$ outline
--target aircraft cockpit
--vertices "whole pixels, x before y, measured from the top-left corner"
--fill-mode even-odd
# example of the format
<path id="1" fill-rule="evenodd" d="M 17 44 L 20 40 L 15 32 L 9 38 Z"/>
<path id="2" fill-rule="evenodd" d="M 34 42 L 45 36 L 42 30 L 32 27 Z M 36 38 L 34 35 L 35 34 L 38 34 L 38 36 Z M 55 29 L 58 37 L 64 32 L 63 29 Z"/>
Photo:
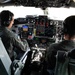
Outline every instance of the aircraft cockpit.
<path id="1" fill-rule="evenodd" d="M 1 7 L 0 13 L 2 9 L 3 10 L 8 10 L 12 11 L 15 15 L 14 23 L 11 29 L 12 31 L 20 36 L 21 40 L 27 40 L 29 46 L 30 47 L 25 49 L 27 49 L 25 53 L 19 58 L 21 59 L 16 59 L 13 61 L 11 61 L 10 57 L 9 57 L 3 44 L 1 38 L 0 41 L 0 63 L 1 69 L 0 69 L 0 75 L 48 75 L 46 69 L 47 68 L 46 65 L 47 64 L 45 60 L 47 49 L 49 49 L 50 44 L 55 43 L 62 42 L 60 41 L 64 40 L 62 32 L 63 28 L 63 22 L 66 17 L 70 15 L 74 15 L 75 14 L 74 9 L 75 11 L 75 1 L 73 0 L 0 0 L 0 9 Z M 1 51 L 3 48 L 3 52 Z M 8 62 L 9 64 L 9 65 L 7 64 Z M 1 72 L 2 71 L 3 69 L 3 72 Z M 5 58 L 6 56 L 6 60 Z"/>

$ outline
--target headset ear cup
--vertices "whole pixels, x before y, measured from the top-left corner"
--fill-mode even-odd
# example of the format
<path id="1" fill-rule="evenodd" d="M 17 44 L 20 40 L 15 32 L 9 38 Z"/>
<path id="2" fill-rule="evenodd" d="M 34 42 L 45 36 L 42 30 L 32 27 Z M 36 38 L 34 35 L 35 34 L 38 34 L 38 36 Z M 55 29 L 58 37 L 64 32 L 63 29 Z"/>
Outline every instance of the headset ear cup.
<path id="1" fill-rule="evenodd" d="M 67 33 L 67 29 L 64 27 L 66 24 L 65 20 L 63 23 L 63 27 L 62 31 L 63 35 Z"/>
<path id="2" fill-rule="evenodd" d="M 8 21 L 4 21 L 4 25 L 7 26 L 9 25 L 11 20 L 12 20 L 12 16 L 9 15 L 8 17 Z"/>
<path id="3" fill-rule="evenodd" d="M 6 21 L 6 25 L 8 26 L 9 25 L 11 20 L 12 20 L 12 16 L 9 15 L 8 17 L 8 21 Z"/>
<path id="4" fill-rule="evenodd" d="M 7 23 L 9 26 L 10 22 L 10 21 L 8 21 Z"/>
<path id="5" fill-rule="evenodd" d="M 67 32 L 67 27 L 66 29 L 63 25 L 62 31 L 62 35 L 66 34 Z"/>
<path id="6" fill-rule="evenodd" d="M 62 33 L 64 34 L 62 35 L 67 34 L 67 32 L 68 32 L 66 28 L 63 28 Z"/>
<path id="7" fill-rule="evenodd" d="M 4 25 L 8 26 L 10 23 L 10 21 L 4 21 Z"/>

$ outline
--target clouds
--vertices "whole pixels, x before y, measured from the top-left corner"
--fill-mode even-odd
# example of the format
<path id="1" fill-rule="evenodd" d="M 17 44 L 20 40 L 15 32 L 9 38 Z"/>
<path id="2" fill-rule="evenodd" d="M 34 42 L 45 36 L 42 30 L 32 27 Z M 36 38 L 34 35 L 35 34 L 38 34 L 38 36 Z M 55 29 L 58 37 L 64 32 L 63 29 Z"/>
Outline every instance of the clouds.
<path id="1" fill-rule="evenodd" d="M 65 8 L 61 7 L 63 8 L 51 8 L 47 9 L 49 10 L 49 15 L 48 16 L 53 19 L 59 20 L 63 20 L 67 17 L 71 15 L 75 15 L 75 8 Z"/>
<path id="2" fill-rule="evenodd" d="M 27 15 L 43 15 L 44 14 L 42 10 L 40 8 L 30 7 L 17 6 L 10 6 L 8 7 L 7 5 L 6 7 L 2 7 L 1 6 L 0 11 L 5 10 L 9 10 L 13 12 L 15 16 L 15 18 L 21 17 L 25 17 Z"/>
<path id="3" fill-rule="evenodd" d="M 0 12 L 3 10 L 9 10 L 13 12 L 15 16 L 15 18 L 21 17 L 25 17 L 27 15 L 44 15 L 44 11 L 42 10 L 41 9 L 41 8 L 30 7 L 16 6 L 8 6 L 4 7 L 0 7 Z M 64 20 L 66 17 L 71 15 L 75 15 L 75 8 L 67 8 L 61 7 L 63 8 L 48 8 L 48 17 L 52 19 L 59 20 Z"/>

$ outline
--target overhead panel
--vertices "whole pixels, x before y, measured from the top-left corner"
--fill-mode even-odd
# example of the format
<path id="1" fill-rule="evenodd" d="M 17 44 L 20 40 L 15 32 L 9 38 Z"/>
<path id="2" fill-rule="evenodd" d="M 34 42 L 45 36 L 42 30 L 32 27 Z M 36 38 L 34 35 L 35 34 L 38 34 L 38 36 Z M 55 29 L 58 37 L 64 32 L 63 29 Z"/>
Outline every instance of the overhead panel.
<path id="1" fill-rule="evenodd" d="M 0 6 L 4 5 L 2 6 L 11 5 L 17 5 L 15 6 L 19 5 L 20 7 L 20 5 L 24 6 L 35 7 L 39 7 L 44 9 L 48 7 L 56 7 L 69 6 L 67 7 L 71 6 L 71 2 L 73 5 L 74 1 L 72 0 L 0 0 Z"/>

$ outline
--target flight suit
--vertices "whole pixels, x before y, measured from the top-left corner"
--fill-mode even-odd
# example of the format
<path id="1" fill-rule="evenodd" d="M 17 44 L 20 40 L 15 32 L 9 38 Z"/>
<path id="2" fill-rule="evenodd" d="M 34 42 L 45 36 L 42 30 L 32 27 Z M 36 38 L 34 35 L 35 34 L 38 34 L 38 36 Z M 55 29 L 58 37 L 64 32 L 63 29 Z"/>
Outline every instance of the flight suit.
<path id="1" fill-rule="evenodd" d="M 17 36 L 19 35 L 15 33 L 6 27 L 0 29 L 2 30 L 1 35 L 2 41 L 11 59 L 14 54 L 14 48 L 16 48 L 18 52 L 19 49 L 21 52 L 25 52 L 27 49 L 28 48 L 29 48 L 27 41 L 24 39 L 22 42 L 19 36 Z"/>
<path id="2" fill-rule="evenodd" d="M 50 73 L 52 72 L 52 74 L 55 68 L 56 62 L 56 55 L 58 50 L 61 51 L 69 51 L 75 48 L 75 41 L 69 40 L 64 40 L 64 41 L 57 43 L 52 44 L 50 45 L 48 50 L 47 51 L 46 58 L 47 64 L 47 68 Z"/>

